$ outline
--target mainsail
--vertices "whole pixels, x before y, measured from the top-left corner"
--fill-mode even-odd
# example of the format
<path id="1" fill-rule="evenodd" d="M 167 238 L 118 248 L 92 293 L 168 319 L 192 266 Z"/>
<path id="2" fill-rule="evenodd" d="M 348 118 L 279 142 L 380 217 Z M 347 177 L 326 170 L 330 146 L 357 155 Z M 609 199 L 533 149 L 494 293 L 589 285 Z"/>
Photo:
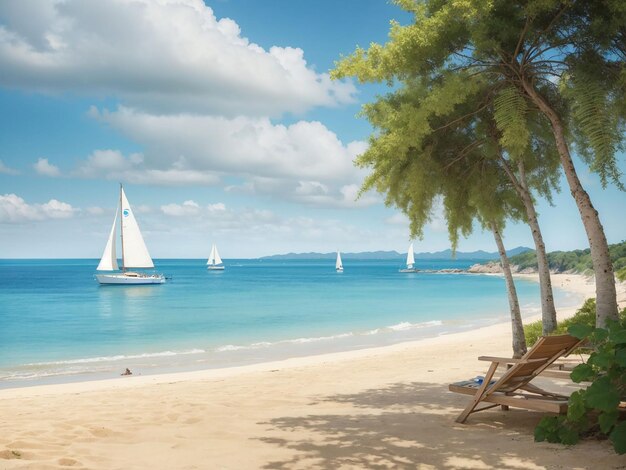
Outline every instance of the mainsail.
<path id="1" fill-rule="evenodd" d="M 342 262 L 339 250 L 337 253 L 336 265 L 336 269 L 338 270 L 343 269 Z"/>
<path id="2" fill-rule="evenodd" d="M 154 265 L 148 251 L 129 203 L 122 188 L 121 191 L 121 212 L 123 268 L 153 268 Z"/>
<path id="3" fill-rule="evenodd" d="M 103 254 L 99 264 L 97 268 L 98 271 L 111 271 L 118 270 L 118 267 L 116 251 L 116 244 L 115 239 L 118 213 L 117 209 L 111 231 Z"/>
<path id="4" fill-rule="evenodd" d="M 215 250 L 214 253 L 214 263 L 215 265 L 219 265 L 222 264 L 222 259 L 221 259 L 216 246 L 214 245 Z"/>
<path id="5" fill-rule="evenodd" d="M 414 258 L 414 254 L 413 243 L 411 243 L 407 254 L 407 258 L 406 265 L 407 263 L 407 268 L 412 269 L 415 262 Z"/>
<path id="6" fill-rule="evenodd" d="M 213 244 L 209 258 L 207 262 L 207 265 L 217 265 L 222 264 L 222 259 L 221 259 L 216 246 L 217 245 Z"/>

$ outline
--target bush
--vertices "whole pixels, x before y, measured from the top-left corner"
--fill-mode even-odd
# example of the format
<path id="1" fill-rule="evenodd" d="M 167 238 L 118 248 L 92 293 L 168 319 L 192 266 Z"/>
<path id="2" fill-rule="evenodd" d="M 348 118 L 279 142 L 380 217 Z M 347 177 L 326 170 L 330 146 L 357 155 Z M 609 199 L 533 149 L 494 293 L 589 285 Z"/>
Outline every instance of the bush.
<path id="1" fill-rule="evenodd" d="M 568 328 L 573 324 L 583 324 L 591 327 L 595 326 L 596 316 L 596 306 L 594 297 L 585 301 L 583 305 L 579 308 L 573 316 L 558 323 L 557 328 L 550 334 L 554 335 L 567 333 Z M 542 335 L 542 321 L 538 319 L 538 321 L 524 325 L 524 331 L 527 344 L 528 347 L 532 347 Z M 626 308 L 623 313 L 626 315 Z"/>
<path id="2" fill-rule="evenodd" d="M 578 365 L 570 375 L 573 381 L 579 383 L 583 381 L 591 382 L 590 386 L 572 393 L 569 399 L 567 416 L 543 417 L 535 430 L 535 440 L 572 445 L 577 443 L 582 436 L 593 434 L 609 437 L 617 454 L 626 454 L 626 420 L 620 417 L 619 401 L 626 400 L 626 321 L 611 322 L 606 329 L 593 327 L 586 324 L 574 324 L 569 327 L 568 332 L 579 339 L 588 338 L 594 349 L 586 363 Z"/>
<path id="3" fill-rule="evenodd" d="M 580 324 L 595 328 L 596 318 L 596 305 L 594 297 L 585 301 L 581 308 L 577 310 L 573 316 L 558 323 L 556 328 L 550 335 L 564 334 L 568 332 L 569 327 L 575 324 Z M 542 336 L 542 320 L 524 325 L 524 331 L 527 345 L 529 348 L 535 344 L 538 339 Z M 620 321 L 626 321 L 626 307 L 619 313 Z"/>
<path id="4" fill-rule="evenodd" d="M 617 271 L 616 274 L 617 279 L 622 282 L 626 281 L 626 266 Z"/>

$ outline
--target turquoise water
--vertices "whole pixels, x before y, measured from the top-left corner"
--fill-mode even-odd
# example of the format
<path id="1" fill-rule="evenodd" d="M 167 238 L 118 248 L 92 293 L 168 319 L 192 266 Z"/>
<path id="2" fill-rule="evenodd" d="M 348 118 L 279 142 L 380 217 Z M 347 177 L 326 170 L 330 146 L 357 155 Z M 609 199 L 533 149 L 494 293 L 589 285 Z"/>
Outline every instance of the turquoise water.
<path id="1" fill-rule="evenodd" d="M 137 374 L 239 365 L 289 357 L 391 344 L 507 320 L 508 307 L 503 279 L 493 276 L 428 273 L 401 274 L 402 261 L 344 260 L 345 273 L 335 273 L 333 260 L 296 261 L 226 260 L 226 271 L 208 273 L 202 260 L 156 260 L 157 269 L 171 278 L 164 286 L 99 286 L 93 277 L 98 260 L 0 260 L 0 387 L 55 381 L 80 380 L 116 376 L 127 367 Z M 538 312 L 538 285 L 529 281 L 517 281 L 521 304 L 526 314 Z M 467 268 L 474 261 L 419 261 L 420 269 Z M 557 305 L 579 303 L 579 298 L 557 290 Z"/>

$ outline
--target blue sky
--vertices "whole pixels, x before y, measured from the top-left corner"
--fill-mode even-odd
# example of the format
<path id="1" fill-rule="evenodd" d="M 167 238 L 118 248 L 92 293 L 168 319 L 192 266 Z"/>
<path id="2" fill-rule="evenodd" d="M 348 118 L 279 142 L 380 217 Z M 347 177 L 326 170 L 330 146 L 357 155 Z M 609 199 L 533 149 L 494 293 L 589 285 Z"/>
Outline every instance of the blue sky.
<path id="1" fill-rule="evenodd" d="M 297 2 L 284 0 L 152 1 L 29 0 L 0 3 L 0 257 L 100 257 L 116 209 L 118 182 L 122 181 L 153 257 L 206 257 L 214 241 L 225 258 L 253 257 L 276 253 L 319 251 L 407 250 L 409 232 L 407 220 L 393 209 L 384 207 L 378 194 L 367 194 L 355 204 L 354 197 L 365 173 L 352 167 L 351 160 L 365 149 L 370 126 L 356 116 L 361 105 L 386 90 L 384 86 L 361 86 L 349 81 L 331 82 L 326 74 L 337 58 L 373 41 L 385 42 L 392 18 L 406 24 L 410 19 L 404 12 L 382 0 Z M 563 190 L 555 199 L 555 207 L 539 202 L 540 221 L 549 250 L 584 248 L 587 241 L 574 203 L 563 181 Z M 626 194 L 612 187 L 602 189 L 598 179 L 577 161 L 579 173 L 603 221 L 610 243 L 625 239 Z M 434 251 L 450 247 L 441 213 L 437 207 L 416 251 Z M 533 245 L 528 228 L 511 223 L 505 232 L 506 246 Z M 460 243 L 459 250 L 495 250 L 491 235 L 479 231 Z M 623 154 L 619 166 L 626 171 Z"/>

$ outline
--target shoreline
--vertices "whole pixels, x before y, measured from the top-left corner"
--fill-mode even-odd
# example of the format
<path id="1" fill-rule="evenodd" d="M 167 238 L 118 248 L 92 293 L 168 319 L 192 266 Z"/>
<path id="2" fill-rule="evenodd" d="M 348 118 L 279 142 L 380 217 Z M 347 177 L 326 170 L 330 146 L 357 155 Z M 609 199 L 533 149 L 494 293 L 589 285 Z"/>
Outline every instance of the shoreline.
<path id="1" fill-rule="evenodd" d="M 380 355 L 421 345 L 430 340 L 444 338 L 454 341 L 458 335 L 462 335 L 457 339 L 462 341 L 466 339 L 465 335 L 470 335 L 492 328 L 500 330 L 504 326 L 508 326 L 510 322 L 497 322 L 491 324 L 454 331 L 390 344 L 331 352 L 324 352 L 265 361 L 242 365 L 206 367 L 182 371 L 149 373 L 145 375 L 140 374 L 122 377 L 100 378 L 96 376 L 91 378 L 79 378 L 75 376 L 62 376 L 58 378 L 77 378 L 73 380 L 40 384 L 35 382 L 31 384 L 0 388 L 0 400 L 5 397 L 32 395 L 27 390 L 34 395 L 44 394 L 75 393 L 112 388 L 147 385 L 195 380 L 213 379 L 282 368 L 298 367 L 330 361 L 342 361 L 375 355 Z M 553 286 L 575 295 L 579 295 L 583 300 L 575 306 L 569 306 L 559 311 L 559 320 L 565 319 L 573 315 L 584 299 L 595 295 L 593 280 L 587 276 L 576 274 L 552 274 Z M 535 272 L 528 274 L 514 274 L 515 278 L 538 282 L 538 276 Z M 534 313 L 523 318 L 524 323 L 530 323 L 541 319 L 541 314 Z M 621 301 L 626 303 L 626 288 L 621 288 Z M 498 273 L 480 273 L 472 275 L 502 276 Z"/>
<path id="2" fill-rule="evenodd" d="M 505 322 L 472 330 L 377 348 L 306 357 L 240 367 L 158 375 L 121 377 L 109 380 L 0 390 L 0 468 L 92 468 L 125 469 L 160 468 L 425 468 L 621 468 L 624 459 L 613 452 L 608 441 L 584 441 L 573 447 L 533 442 L 533 430 L 543 413 L 494 409 L 472 415 L 467 424 L 459 425 L 453 421 L 467 403 L 468 397 L 447 392 L 447 384 L 484 374 L 487 365 L 476 358 L 486 354 L 510 357 L 510 324 Z M 561 380 L 539 378 L 539 385 L 556 392 L 571 393 L 577 386 Z M 572 290 L 575 283 L 581 295 L 588 296 L 589 284 L 562 279 Z M 560 319 L 573 313 L 577 307 L 559 311 Z"/>
<path id="3" fill-rule="evenodd" d="M 433 320 L 412 324 L 407 322 L 363 331 L 342 331 L 326 337 L 288 339 L 270 343 L 231 345 L 214 350 L 192 345 L 180 352 L 171 351 L 144 353 L 129 356 L 84 358 L 77 359 L 74 364 L 91 364 L 95 367 L 91 370 L 86 368 L 80 372 L 51 372 L 37 377 L 20 376 L 0 382 L 0 391 L 27 388 L 70 385 L 88 382 L 114 382 L 121 378 L 117 374 L 129 366 L 134 378 L 216 371 L 224 369 L 245 370 L 267 364 L 280 363 L 286 360 L 296 361 L 329 356 L 336 354 L 349 356 L 351 352 L 377 350 L 400 344 L 409 344 L 444 335 L 470 331 L 507 322 L 509 315 L 498 310 L 497 314 L 479 317 L 461 324 L 457 319 L 443 320 Z M 558 288 L 569 294 L 561 295 L 561 309 L 571 310 L 579 307 L 584 299 L 592 295 L 592 284 L 583 276 L 569 274 L 560 276 L 565 280 Z M 527 306 L 521 310 L 525 323 L 542 318 L 536 306 Z M 539 278 L 535 275 L 516 275 L 521 279 L 535 283 Z M 496 273 L 460 273 L 464 275 L 502 277 Z M 47 362 L 16 366 L 15 370 L 28 367 L 46 366 Z M 71 364 L 75 361 L 50 362 L 51 366 L 64 363 Z M 575 300 L 566 298 L 575 295 Z"/>

